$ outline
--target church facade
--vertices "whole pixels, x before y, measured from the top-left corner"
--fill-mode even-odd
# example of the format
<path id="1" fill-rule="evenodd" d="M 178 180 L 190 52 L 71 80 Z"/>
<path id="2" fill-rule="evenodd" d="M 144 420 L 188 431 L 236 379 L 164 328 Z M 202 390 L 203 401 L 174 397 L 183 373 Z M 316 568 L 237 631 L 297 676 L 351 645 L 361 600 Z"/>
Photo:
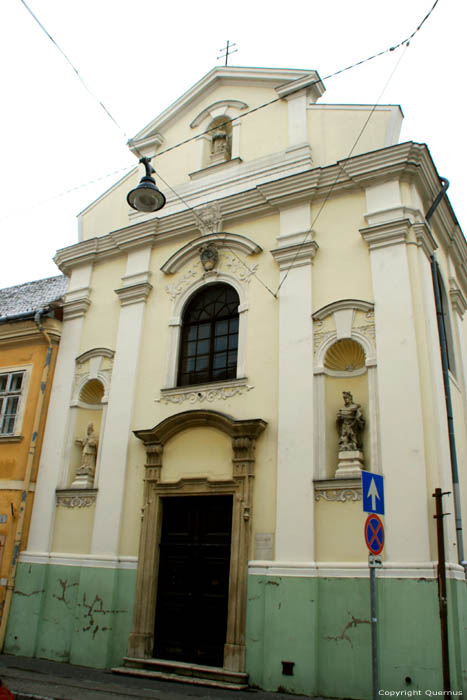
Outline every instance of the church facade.
<path id="1" fill-rule="evenodd" d="M 335 105 L 323 103 L 324 86 L 315 71 L 218 67 L 210 72 L 128 143 L 135 155 L 152 159 L 156 182 L 168 201 L 156 214 L 130 210 L 125 198 L 140 178 L 135 169 L 79 215 L 79 243 L 57 252 L 56 263 L 70 279 L 27 550 L 21 556 L 4 651 L 132 672 L 202 676 L 210 682 L 338 697 L 371 697 L 371 641 L 368 555 L 363 534 L 362 469 L 385 477 L 385 544 L 377 577 L 381 687 L 397 690 L 443 688 L 433 489 L 452 493 L 444 497 L 450 656 L 452 689 L 463 689 L 467 650 L 465 635 L 466 598 L 461 517 L 467 518 L 466 353 L 467 244 L 446 195 L 427 220 L 426 216 L 442 185 L 426 145 L 398 142 L 403 113 L 398 106 Z M 451 431 L 454 436 L 459 476 L 453 480 Z M 448 431 L 445 384 L 451 397 Z M 443 328 L 444 373 L 438 326 Z"/>

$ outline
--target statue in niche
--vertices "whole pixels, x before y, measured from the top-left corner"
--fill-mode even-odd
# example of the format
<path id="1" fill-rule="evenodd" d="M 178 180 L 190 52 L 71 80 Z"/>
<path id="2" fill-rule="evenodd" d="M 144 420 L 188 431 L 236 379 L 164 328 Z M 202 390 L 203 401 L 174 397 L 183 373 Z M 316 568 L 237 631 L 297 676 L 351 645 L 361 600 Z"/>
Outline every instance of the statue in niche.
<path id="1" fill-rule="evenodd" d="M 92 485 L 96 463 L 98 444 L 98 437 L 94 430 L 93 423 L 90 423 L 87 428 L 86 434 L 83 439 L 77 439 L 76 443 L 82 446 L 82 453 L 81 464 L 77 471 L 73 486 L 92 487 Z"/>
<path id="2" fill-rule="evenodd" d="M 362 434 L 365 424 L 365 419 L 362 412 L 360 404 L 354 402 L 352 394 L 347 391 L 343 391 L 344 406 L 338 410 L 336 423 L 339 436 L 339 452 L 352 451 L 357 451 L 361 450 L 362 444 Z"/>
<path id="3" fill-rule="evenodd" d="M 218 154 L 228 155 L 229 147 L 228 140 L 229 142 L 226 126 L 225 124 L 221 124 L 212 132 L 211 139 L 211 151 L 212 155 L 220 155 Z"/>

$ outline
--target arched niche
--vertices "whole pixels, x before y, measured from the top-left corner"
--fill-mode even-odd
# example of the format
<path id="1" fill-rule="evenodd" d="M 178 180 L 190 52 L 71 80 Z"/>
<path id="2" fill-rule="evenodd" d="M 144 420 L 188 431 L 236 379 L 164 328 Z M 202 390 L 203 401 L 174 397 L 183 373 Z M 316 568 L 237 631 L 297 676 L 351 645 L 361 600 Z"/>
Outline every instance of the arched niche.
<path id="1" fill-rule="evenodd" d="M 133 660 L 151 658 L 154 646 L 154 626 L 156 615 L 156 595 L 158 572 L 158 543 L 163 515 L 162 500 L 171 496 L 231 495 L 233 499 L 232 530 L 228 603 L 227 632 L 224 649 L 224 668 L 234 671 L 245 671 L 245 629 L 247 573 L 251 532 L 251 524 L 256 441 L 267 425 L 262 419 L 236 420 L 223 413 L 207 410 L 195 410 L 174 414 L 151 429 L 135 431 L 135 436 L 144 443 L 146 454 L 142 516 L 135 598 L 133 626 L 129 639 L 128 652 L 129 663 Z M 201 475 L 168 481 L 162 479 L 164 464 L 164 449 L 171 440 L 184 431 L 195 431 L 199 428 L 212 428 L 226 435 L 231 441 L 232 478 L 214 479 Z"/>
<path id="2" fill-rule="evenodd" d="M 191 128 L 199 132 L 197 163 L 196 169 L 198 170 L 230 160 L 241 161 L 240 140 L 241 119 L 236 118 L 249 107 L 246 103 L 238 100 L 229 99 L 215 102 L 202 110 L 190 124 Z M 225 124 L 227 151 L 216 154 L 213 148 L 214 136 L 219 126 Z"/>
<path id="3" fill-rule="evenodd" d="M 362 300 L 344 299 L 329 304 L 313 314 L 314 326 L 314 358 L 313 367 L 316 389 L 314 398 L 316 439 L 315 446 L 315 480 L 325 480 L 337 478 L 343 477 L 342 469 L 338 470 L 339 436 L 336 426 L 337 412 L 344 406 L 343 392 L 351 392 L 354 402 L 361 405 L 366 422 L 363 437 L 364 469 L 379 472 L 379 452 L 376 371 L 376 352 L 373 304 Z"/>
<path id="4" fill-rule="evenodd" d="M 92 488 L 97 484 L 99 471 L 99 445 L 102 441 L 105 423 L 115 351 L 108 348 L 97 347 L 89 350 L 78 356 L 75 361 L 75 375 L 70 405 L 68 433 L 69 437 L 65 455 L 64 476 L 61 487 L 84 488 Z M 86 438 L 88 429 L 91 424 L 97 437 L 97 453 L 93 473 L 85 477 L 77 478 L 77 472 L 83 465 L 83 442 Z"/>

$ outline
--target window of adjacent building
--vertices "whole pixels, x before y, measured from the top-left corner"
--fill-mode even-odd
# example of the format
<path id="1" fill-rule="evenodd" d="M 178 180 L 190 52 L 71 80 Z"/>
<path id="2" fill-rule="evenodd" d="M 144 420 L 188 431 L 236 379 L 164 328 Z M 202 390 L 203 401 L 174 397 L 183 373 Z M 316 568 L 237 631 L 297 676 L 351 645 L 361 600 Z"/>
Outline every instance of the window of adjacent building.
<path id="1" fill-rule="evenodd" d="M 229 285 L 221 283 L 205 286 L 190 299 L 183 314 L 179 367 L 178 385 L 182 386 L 235 378 L 237 373 L 237 363 L 239 316 L 238 310 L 239 300 L 237 292 Z"/>
<path id="2" fill-rule="evenodd" d="M 0 373 L 0 435 L 14 435 L 19 412 L 21 395 L 24 388 L 25 371 L 18 372 Z"/>

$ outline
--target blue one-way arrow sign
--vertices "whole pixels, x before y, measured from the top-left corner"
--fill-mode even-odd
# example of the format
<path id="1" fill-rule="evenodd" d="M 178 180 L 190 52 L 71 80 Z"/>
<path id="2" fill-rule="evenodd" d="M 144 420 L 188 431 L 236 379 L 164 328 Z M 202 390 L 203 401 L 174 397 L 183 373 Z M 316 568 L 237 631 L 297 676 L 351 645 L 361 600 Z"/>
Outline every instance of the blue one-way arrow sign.
<path id="1" fill-rule="evenodd" d="M 365 471 L 361 471 L 363 505 L 363 512 L 372 513 L 383 515 L 385 511 L 384 506 L 384 491 L 383 476 Z"/>

